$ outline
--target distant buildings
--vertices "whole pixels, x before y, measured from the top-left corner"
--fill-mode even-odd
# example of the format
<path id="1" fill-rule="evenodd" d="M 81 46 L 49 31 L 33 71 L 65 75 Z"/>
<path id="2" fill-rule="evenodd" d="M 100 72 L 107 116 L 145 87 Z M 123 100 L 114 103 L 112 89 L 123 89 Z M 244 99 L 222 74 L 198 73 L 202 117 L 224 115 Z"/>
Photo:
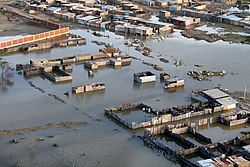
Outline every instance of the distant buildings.
<path id="1" fill-rule="evenodd" d="M 181 26 L 187 26 L 194 25 L 200 23 L 200 18 L 184 17 L 186 16 L 182 17 L 178 16 L 180 17 L 175 17 L 171 19 L 171 20 L 174 25 Z"/>

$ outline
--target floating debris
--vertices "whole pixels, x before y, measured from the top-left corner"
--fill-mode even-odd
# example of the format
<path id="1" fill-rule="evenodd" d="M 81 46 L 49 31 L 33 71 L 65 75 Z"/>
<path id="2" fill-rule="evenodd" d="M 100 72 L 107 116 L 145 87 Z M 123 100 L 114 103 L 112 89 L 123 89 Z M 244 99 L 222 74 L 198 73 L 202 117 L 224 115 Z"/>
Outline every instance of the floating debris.
<path id="1" fill-rule="evenodd" d="M 127 41 L 123 44 L 126 45 L 128 47 L 130 47 L 134 45 L 129 41 Z"/>
<path id="2" fill-rule="evenodd" d="M 102 45 L 106 45 L 106 43 L 105 42 L 101 42 L 94 40 L 95 41 L 91 41 L 91 42 L 96 44 L 100 46 Z"/>
<path id="3" fill-rule="evenodd" d="M 64 93 L 64 95 L 69 96 L 69 91 L 68 91 Z"/>
<path id="4" fill-rule="evenodd" d="M 141 46 L 137 46 L 135 49 L 135 50 L 140 51 L 144 50 L 143 49 L 143 47 Z"/>
<path id="5" fill-rule="evenodd" d="M 11 142 L 9 143 L 13 143 L 16 144 L 20 142 L 16 139 L 13 139 L 9 141 Z"/>
<path id="6" fill-rule="evenodd" d="M 196 70 L 192 70 L 188 72 L 187 75 L 189 75 L 193 77 L 193 78 L 198 80 L 200 81 L 205 80 L 209 80 L 209 77 L 214 76 L 223 76 L 227 74 L 227 72 L 225 70 L 217 72 L 209 71 L 202 71 Z"/>
<path id="7" fill-rule="evenodd" d="M 150 51 L 146 50 L 144 50 L 143 53 L 144 56 L 148 56 L 152 53 Z"/>
<path id="8" fill-rule="evenodd" d="M 36 141 L 44 141 L 44 138 L 43 137 L 40 137 L 36 138 Z"/>
<path id="9" fill-rule="evenodd" d="M 178 67 L 183 65 L 184 61 L 179 59 L 176 59 L 174 64 L 176 64 L 174 65 Z"/>
<path id="10" fill-rule="evenodd" d="M 164 71 L 164 69 L 158 65 L 154 65 L 153 68 L 156 70 L 160 71 Z"/>
<path id="11" fill-rule="evenodd" d="M 141 41 L 138 39 L 134 39 L 132 43 L 137 44 L 139 44 Z"/>
<path id="12" fill-rule="evenodd" d="M 105 47 L 109 48 L 110 47 L 114 48 L 113 47 L 113 45 L 110 41 L 110 43 L 105 44 Z"/>
<path id="13" fill-rule="evenodd" d="M 193 66 L 198 67 L 203 67 L 203 65 L 196 64 Z"/>
<path id="14" fill-rule="evenodd" d="M 100 32 L 96 31 L 95 31 L 92 33 L 94 36 L 101 37 L 104 35 L 100 34 Z"/>
<path id="15" fill-rule="evenodd" d="M 94 76 L 94 72 L 91 70 L 89 70 L 88 73 L 89 76 Z"/>
<path id="16" fill-rule="evenodd" d="M 170 61 L 165 58 L 159 58 L 159 60 L 165 63 L 170 63 L 168 62 Z"/>
<path id="17" fill-rule="evenodd" d="M 170 79 L 170 74 L 169 74 L 165 72 L 161 73 L 160 74 L 160 79 L 165 80 Z"/>
<path id="18" fill-rule="evenodd" d="M 53 147 L 59 147 L 59 145 L 55 143 L 54 142 Z"/>

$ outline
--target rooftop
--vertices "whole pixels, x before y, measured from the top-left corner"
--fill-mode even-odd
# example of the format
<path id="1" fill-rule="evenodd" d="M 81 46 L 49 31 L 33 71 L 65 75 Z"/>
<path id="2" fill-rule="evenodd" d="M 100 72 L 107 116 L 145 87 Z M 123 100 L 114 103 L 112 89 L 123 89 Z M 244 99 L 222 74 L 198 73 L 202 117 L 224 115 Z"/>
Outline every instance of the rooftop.
<path id="1" fill-rule="evenodd" d="M 184 16 L 183 17 L 179 16 L 172 19 L 180 21 L 186 21 L 194 19 L 192 17 L 188 17 Z"/>
<path id="2" fill-rule="evenodd" d="M 151 27 L 141 26 L 136 26 L 136 29 L 144 30 L 148 30 L 153 29 Z"/>
<path id="3" fill-rule="evenodd" d="M 242 147 L 245 149 L 249 154 L 250 152 L 250 145 L 247 145 Z"/>
<path id="4" fill-rule="evenodd" d="M 229 15 L 227 16 L 222 16 L 223 19 L 234 21 L 240 21 L 244 19 L 239 17 L 238 17 L 234 15 Z"/>
<path id="5" fill-rule="evenodd" d="M 238 102 L 231 97 L 224 97 L 226 98 L 222 98 L 215 100 L 224 106 L 226 106 L 238 103 Z"/>
<path id="6" fill-rule="evenodd" d="M 88 20 L 98 19 L 99 17 L 89 15 L 89 16 L 78 18 L 79 20 L 90 21 Z"/>
<path id="7" fill-rule="evenodd" d="M 209 96 L 214 99 L 217 99 L 226 97 L 230 96 L 228 94 L 218 89 L 210 89 L 212 90 L 203 91 L 203 93 Z"/>

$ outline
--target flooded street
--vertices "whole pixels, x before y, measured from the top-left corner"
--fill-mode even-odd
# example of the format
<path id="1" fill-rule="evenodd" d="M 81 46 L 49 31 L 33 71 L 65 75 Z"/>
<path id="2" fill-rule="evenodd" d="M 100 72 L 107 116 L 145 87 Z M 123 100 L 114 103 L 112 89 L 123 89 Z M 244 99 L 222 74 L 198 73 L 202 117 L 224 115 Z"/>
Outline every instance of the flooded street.
<path id="1" fill-rule="evenodd" d="M 124 47 L 124 37 L 108 31 L 104 33 L 110 37 L 97 37 L 92 34 L 92 30 L 70 30 L 87 39 L 87 45 L 59 48 L 55 48 L 38 52 L 20 53 L 1 57 L 4 61 L 8 61 L 14 69 L 16 64 L 27 64 L 31 60 L 51 59 L 90 53 L 96 53 L 104 46 L 98 46 L 90 41 L 96 40 L 108 43 L 112 42 L 114 46 L 122 51 L 122 55 L 128 54 L 151 63 L 157 64 L 172 76 L 177 76 L 185 80 L 185 89 L 164 90 L 164 83 L 160 81 L 160 72 L 134 58 L 130 66 L 124 66 L 117 70 L 112 67 L 103 67 L 94 72 L 94 78 L 88 78 L 88 73 L 83 64 L 74 64 L 72 74 L 73 79 L 71 83 L 55 84 L 45 78 L 39 76 L 26 79 L 14 70 L 13 84 L 5 90 L 0 89 L 0 122 L 1 130 L 36 126 L 51 123 L 73 121 L 87 121 L 86 125 L 71 127 L 59 127 L 26 133 L 22 135 L 0 137 L 0 161 L 3 166 L 10 166 L 20 162 L 23 166 L 43 166 L 45 160 L 47 166 L 110 166 L 132 167 L 143 166 L 147 167 L 154 166 L 180 166 L 168 160 L 156 151 L 148 148 L 136 136 L 142 134 L 143 130 L 132 131 L 105 116 L 104 109 L 108 107 L 119 107 L 122 103 L 133 102 L 142 102 L 155 108 L 160 109 L 190 103 L 191 91 L 205 88 L 210 89 L 218 86 L 228 89 L 232 92 L 237 91 L 244 91 L 244 85 L 247 84 L 247 90 L 250 90 L 250 83 L 249 76 L 250 68 L 249 63 L 250 45 L 232 44 L 220 41 L 212 43 L 190 39 L 181 36 L 180 31 L 176 30 L 173 34 L 166 34 L 171 38 L 162 38 L 160 43 L 157 36 L 141 39 L 152 51 L 153 58 L 144 56 L 133 47 L 128 48 Z M 98 82 L 103 82 L 107 85 L 105 91 L 85 93 L 79 95 L 73 94 L 63 95 L 74 86 Z M 211 77 L 211 81 L 198 81 L 187 75 L 188 70 L 196 70 L 227 71 L 227 75 L 220 77 Z M 138 84 L 134 82 L 133 73 L 148 70 L 158 75 L 155 83 Z M 200 131 L 208 136 L 214 136 L 214 131 L 218 137 L 214 141 L 225 139 L 220 134 L 231 130 L 224 127 L 213 127 L 207 130 L 203 129 Z M 239 127 L 232 130 L 232 134 L 228 135 L 230 139 L 240 134 L 239 129 L 245 127 Z M 185 62 L 177 69 L 174 63 L 179 59 Z M 164 63 L 159 60 L 159 55 L 164 56 L 170 63 Z M 67 103 L 62 103 L 54 98 L 50 94 L 56 95 Z M 8 142 L 14 137 L 21 142 L 14 144 Z M 28 81 L 45 91 L 40 91 L 31 86 Z M 45 141 L 34 141 L 38 137 L 44 137 Z M 55 142 L 60 147 L 52 147 Z M 194 67 L 198 64 L 204 67 Z M 54 136 L 49 139 L 50 134 Z"/>

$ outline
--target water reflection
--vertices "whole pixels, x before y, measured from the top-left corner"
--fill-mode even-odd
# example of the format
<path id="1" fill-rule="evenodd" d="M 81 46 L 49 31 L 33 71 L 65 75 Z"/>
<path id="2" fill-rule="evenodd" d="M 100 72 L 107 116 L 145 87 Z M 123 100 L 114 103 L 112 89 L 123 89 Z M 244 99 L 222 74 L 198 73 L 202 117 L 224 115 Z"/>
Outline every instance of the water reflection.
<path id="1" fill-rule="evenodd" d="M 143 83 L 139 83 L 134 81 L 133 85 L 133 89 L 142 89 L 155 88 L 155 84 L 156 86 L 155 82 Z"/>
<path id="2" fill-rule="evenodd" d="M 99 91 L 87 92 L 76 94 L 72 94 L 72 99 L 73 97 L 76 101 L 80 102 L 84 100 L 87 100 L 88 99 L 89 101 L 92 96 L 93 98 L 97 96 L 100 97 L 104 96 L 105 92 L 105 90 L 97 90 Z"/>
<path id="3" fill-rule="evenodd" d="M 181 85 L 181 87 L 172 88 L 166 89 L 164 89 L 164 92 L 173 93 L 179 92 L 183 92 L 185 90 L 183 85 L 182 87 Z"/>

